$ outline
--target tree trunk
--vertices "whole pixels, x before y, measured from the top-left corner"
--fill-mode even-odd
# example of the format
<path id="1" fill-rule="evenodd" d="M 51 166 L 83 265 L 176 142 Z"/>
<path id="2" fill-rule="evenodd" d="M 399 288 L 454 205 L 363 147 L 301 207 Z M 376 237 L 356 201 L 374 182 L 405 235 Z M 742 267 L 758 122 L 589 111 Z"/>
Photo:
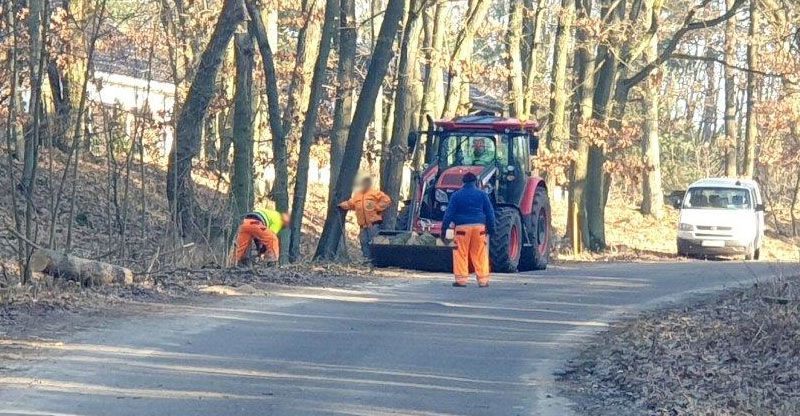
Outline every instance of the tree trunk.
<path id="1" fill-rule="evenodd" d="M 319 18 L 324 4 L 322 0 L 302 0 L 302 9 L 304 22 L 298 33 L 296 49 L 295 66 L 289 86 L 288 98 L 283 118 L 283 131 L 288 139 L 294 138 L 293 127 L 300 123 L 303 109 L 308 108 L 310 91 L 309 84 L 313 75 L 314 66 L 317 56 L 317 46 L 320 41 L 322 23 Z"/>
<path id="2" fill-rule="evenodd" d="M 126 268 L 98 261 L 80 258 L 52 250 L 38 249 L 33 252 L 30 261 L 30 268 L 35 272 L 45 273 L 56 278 L 60 278 L 79 282 L 85 286 L 92 286 L 112 284 L 132 285 L 134 280 L 132 271 Z"/>
<path id="3" fill-rule="evenodd" d="M 445 96 L 445 103 L 442 118 L 451 118 L 457 115 L 463 103 L 464 90 L 467 89 L 468 96 L 469 82 L 465 78 L 472 55 L 473 49 L 473 40 L 478 28 L 486 24 L 485 19 L 492 1 L 484 0 L 471 0 L 464 26 L 457 36 L 449 64 L 447 86 Z"/>
<path id="4" fill-rule="evenodd" d="M 566 111 L 569 98 L 569 93 L 567 82 L 567 72 L 569 57 L 568 53 L 571 47 L 571 34 L 575 11 L 573 0 L 562 0 L 561 5 L 555 39 L 553 57 L 552 78 L 550 106 L 547 140 L 547 144 L 552 152 L 564 152 L 563 146 L 568 142 L 569 132 L 566 122 Z"/>
<path id="5" fill-rule="evenodd" d="M 195 226 L 195 214 L 201 212 L 195 200 L 191 176 L 192 162 L 199 150 L 204 116 L 214 95 L 214 86 L 217 73 L 228 45 L 237 25 L 244 20 L 246 14 L 241 0 L 226 0 L 210 40 L 200 59 L 199 65 L 176 125 L 175 139 L 169 156 L 167 178 L 167 194 L 177 226 L 183 235 L 187 235 Z"/>
<path id="6" fill-rule="evenodd" d="M 415 78 L 418 64 L 417 60 L 418 42 L 420 36 L 419 11 L 419 1 L 412 0 L 403 32 L 398 70 L 397 90 L 395 96 L 393 129 L 388 151 L 382 157 L 386 159 L 386 180 L 382 185 L 384 191 L 391 198 L 392 202 L 384 215 L 383 228 L 388 229 L 394 229 L 405 164 L 408 154 L 407 139 L 416 113 L 412 82 L 417 82 Z"/>
<path id="7" fill-rule="evenodd" d="M 231 182 L 231 196 L 233 224 L 238 225 L 238 219 L 253 209 L 254 201 L 253 163 L 254 157 L 253 148 L 254 144 L 253 87 L 254 54 L 253 39 L 249 33 L 237 33 L 234 38 L 236 71 L 236 82 L 234 98 L 233 133 L 233 142 L 234 152 Z"/>
<path id="8" fill-rule="evenodd" d="M 275 171 L 275 179 L 271 189 L 271 196 L 275 203 L 276 210 L 287 213 L 289 209 L 288 178 L 288 155 L 286 135 L 281 118 L 281 107 L 277 77 L 272 49 L 260 10 L 253 0 L 247 0 L 246 5 L 250 15 L 249 30 L 256 39 L 262 59 L 265 81 L 270 130 L 272 137 L 273 164 Z M 285 263 L 288 256 L 288 249 L 290 238 L 289 231 L 284 229 L 279 234 L 281 245 L 281 263 Z"/>
<path id="9" fill-rule="evenodd" d="M 426 32 L 430 32 L 430 45 L 426 52 L 425 57 L 426 63 L 424 72 L 425 76 L 422 96 L 420 120 L 420 127 L 429 118 L 437 118 L 443 112 L 444 84 L 443 69 L 440 63 L 440 58 L 444 52 L 444 42 L 446 29 L 445 24 L 445 18 L 447 14 L 447 3 L 438 1 L 433 11 L 432 19 L 428 19 L 425 26 Z M 425 126 L 426 130 L 434 127 L 432 126 Z"/>
<path id="10" fill-rule="evenodd" d="M 363 153 L 364 138 L 367 128 L 372 119 L 375 102 L 382 83 L 394 54 L 393 45 L 401 21 L 404 15 L 405 0 L 389 0 L 374 51 L 356 107 L 345 150 L 345 156 L 333 198 L 329 203 L 327 216 L 321 237 L 315 255 L 317 259 L 334 259 L 341 238 L 344 221 L 344 213 L 338 207 L 337 202 L 349 198 L 351 191 L 351 185 L 354 181 L 357 174 Z"/>
<path id="11" fill-rule="evenodd" d="M 355 19 L 355 0 L 340 0 L 339 58 L 337 72 L 337 80 L 335 108 L 331 138 L 331 165 L 328 200 L 332 199 L 333 194 L 343 158 L 347 135 L 352 120 L 353 100 L 355 92 L 355 60 L 357 49 L 357 23 Z"/>
<path id="12" fill-rule="evenodd" d="M 736 177 L 738 170 L 738 127 L 736 121 L 736 81 L 735 70 L 728 66 L 724 66 L 725 92 L 724 126 L 725 132 L 725 175 L 728 177 Z M 728 19 L 725 28 L 725 37 L 724 48 L 726 61 L 731 62 L 736 62 L 737 58 L 736 49 L 736 19 Z M 735 0 L 726 0 L 726 5 L 729 10 L 731 8 Z"/>
<path id="13" fill-rule="evenodd" d="M 758 136 L 758 131 L 757 120 L 755 112 L 755 106 L 757 99 L 756 95 L 758 89 L 756 75 L 753 71 L 758 70 L 758 39 L 760 28 L 760 13 L 757 0 L 750 0 L 750 16 L 749 39 L 747 50 L 747 63 L 749 71 L 747 73 L 747 85 L 746 120 L 744 150 L 744 156 L 742 176 L 749 178 L 753 178 L 755 170 L 756 154 L 756 148 Z"/>
<path id="14" fill-rule="evenodd" d="M 580 125 L 592 119 L 593 109 L 593 97 L 591 93 L 594 85 L 593 75 L 595 66 L 594 55 L 594 46 L 589 40 L 589 34 L 586 28 L 578 27 L 576 34 L 575 75 L 575 102 L 577 119 L 572 123 L 573 127 L 572 135 L 576 138 L 576 158 L 573 165 L 569 199 L 567 233 L 573 244 L 573 252 L 578 255 L 584 248 L 589 246 L 589 237 L 585 194 L 588 171 L 588 166 L 591 138 L 580 129 Z M 592 7 L 590 1 L 582 0 L 575 0 L 578 17 L 584 19 L 589 17 Z"/>
<path id="15" fill-rule="evenodd" d="M 589 151 L 587 177 L 585 191 L 585 205 L 587 214 L 588 236 L 588 248 L 593 251 L 600 251 L 606 248 L 604 217 L 605 211 L 607 174 L 604 170 L 605 153 L 602 147 L 592 144 Z M 608 123 L 611 99 L 616 84 L 618 68 L 618 60 L 610 46 L 601 44 L 598 50 L 597 61 L 598 70 L 596 75 L 593 102 L 593 118 L 600 123 Z M 625 1 L 615 2 L 608 0 L 603 0 L 602 15 L 607 16 L 607 25 L 610 27 L 620 22 L 624 14 Z"/>
<path id="16" fill-rule="evenodd" d="M 300 144 L 300 148 L 292 208 L 291 241 L 289 251 L 289 260 L 295 263 L 300 257 L 300 248 L 302 236 L 302 228 L 307 192 L 310 155 L 316 132 L 317 118 L 324 94 L 323 88 L 325 80 L 328 60 L 334 35 L 338 27 L 339 7 L 339 0 L 326 0 L 325 14 L 319 50 L 310 88 L 310 95 L 305 119 L 303 123 Z"/>
<path id="17" fill-rule="evenodd" d="M 644 167 L 643 188 L 643 199 L 641 207 L 642 213 L 659 219 L 663 217 L 663 196 L 660 157 L 659 116 L 659 98 L 661 78 L 660 69 L 656 69 L 644 83 L 642 88 L 644 117 L 642 154 Z M 644 54 L 645 58 L 649 63 L 657 58 L 658 52 L 658 37 L 654 34 Z"/>
<path id="18" fill-rule="evenodd" d="M 372 147 L 377 146 L 382 154 L 385 147 L 385 142 L 387 135 L 385 132 L 387 126 L 384 118 L 385 110 L 384 101 L 385 93 L 383 87 L 383 83 L 381 83 L 377 96 L 373 113 L 373 140 Z M 382 22 L 382 14 L 378 12 L 383 8 L 383 0 L 370 0 L 370 15 L 373 16 L 370 23 L 370 45 L 375 49 L 378 39 L 378 35 Z M 381 166 L 379 170 L 382 180 L 384 171 Z"/>
<path id="19" fill-rule="evenodd" d="M 524 38 L 522 54 L 523 59 L 522 63 L 525 76 L 524 84 L 525 98 L 524 106 L 526 113 L 534 113 L 535 92 L 533 87 L 538 73 L 538 58 L 544 24 L 546 2 L 541 1 L 537 1 L 535 7 L 533 0 L 524 0 L 525 10 L 525 18 L 523 22 L 523 34 Z"/>
<path id="20" fill-rule="evenodd" d="M 525 7 L 520 1 L 509 1 L 509 16 L 508 27 L 506 36 L 507 50 L 507 66 L 509 73 L 507 79 L 508 87 L 509 117 L 526 118 L 527 112 L 524 107 L 525 100 L 522 61 L 522 51 L 521 47 Z"/>

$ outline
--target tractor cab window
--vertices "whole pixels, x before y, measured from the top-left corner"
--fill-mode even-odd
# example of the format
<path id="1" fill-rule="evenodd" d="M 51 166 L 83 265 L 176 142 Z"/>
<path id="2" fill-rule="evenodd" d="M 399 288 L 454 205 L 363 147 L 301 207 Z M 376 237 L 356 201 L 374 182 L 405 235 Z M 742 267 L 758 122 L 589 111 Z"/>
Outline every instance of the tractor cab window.
<path id="1" fill-rule="evenodd" d="M 514 143 L 514 150 L 513 155 L 510 159 L 508 164 L 513 166 L 527 173 L 530 169 L 530 163 L 529 136 L 521 135 L 516 135 L 511 137 Z"/>
<path id="2" fill-rule="evenodd" d="M 453 134 L 442 137 L 441 142 L 440 163 L 441 167 L 462 166 L 490 166 L 495 165 L 497 161 L 498 151 L 495 141 L 496 137 L 492 135 L 476 134 L 465 135 L 461 134 Z"/>

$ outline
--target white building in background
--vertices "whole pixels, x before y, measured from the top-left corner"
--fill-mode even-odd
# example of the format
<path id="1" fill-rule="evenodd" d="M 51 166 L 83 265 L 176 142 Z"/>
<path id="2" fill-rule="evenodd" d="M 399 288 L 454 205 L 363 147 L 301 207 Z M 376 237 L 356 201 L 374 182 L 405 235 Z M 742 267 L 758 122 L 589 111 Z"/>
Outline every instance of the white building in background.
<path id="1" fill-rule="evenodd" d="M 176 86 L 171 83 L 137 78 L 125 75 L 97 71 L 93 74 L 95 82 L 88 83 L 87 92 L 87 97 L 90 101 L 110 107 L 118 105 L 126 112 L 140 111 L 148 106 L 154 120 L 159 121 L 162 127 L 160 148 L 163 156 L 167 156 L 172 145 L 174 132 L 170 123 L 175 102 Z M 129 114 L 126 124 L 129 131 L 133 123 L 133 116 Z"/>

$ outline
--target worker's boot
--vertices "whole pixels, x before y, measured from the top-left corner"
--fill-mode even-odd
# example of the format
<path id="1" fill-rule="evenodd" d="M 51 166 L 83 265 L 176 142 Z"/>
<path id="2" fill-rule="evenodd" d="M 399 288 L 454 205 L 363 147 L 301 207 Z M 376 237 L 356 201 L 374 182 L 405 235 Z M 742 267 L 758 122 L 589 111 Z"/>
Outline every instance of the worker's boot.
<path id="1" fill-rule="evenodd" d="M 467 284 L 455 282 L 451 284 L 453 285 L 451 286 L 456 287 L 462 288 L 467 287 Z"/>

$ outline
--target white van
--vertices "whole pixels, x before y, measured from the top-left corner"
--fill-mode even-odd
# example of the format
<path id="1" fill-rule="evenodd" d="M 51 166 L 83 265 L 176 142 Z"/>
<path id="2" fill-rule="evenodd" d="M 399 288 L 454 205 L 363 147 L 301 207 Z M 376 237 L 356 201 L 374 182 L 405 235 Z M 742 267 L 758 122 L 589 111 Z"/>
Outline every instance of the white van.
<path id="1" fill-rule="evenodd" d="M 758 184 L 752 180 L 746 180 L 719 178 L 708 178 L 691 184 L 682 199 L 675 202 L 675 206 L 681 210 L 677 236 L 677 251 L 679 256 L 723 256 L 743 254 L 747 260 L 758 260 L 762 246 L 765 226 L 764 205 Z"/>

